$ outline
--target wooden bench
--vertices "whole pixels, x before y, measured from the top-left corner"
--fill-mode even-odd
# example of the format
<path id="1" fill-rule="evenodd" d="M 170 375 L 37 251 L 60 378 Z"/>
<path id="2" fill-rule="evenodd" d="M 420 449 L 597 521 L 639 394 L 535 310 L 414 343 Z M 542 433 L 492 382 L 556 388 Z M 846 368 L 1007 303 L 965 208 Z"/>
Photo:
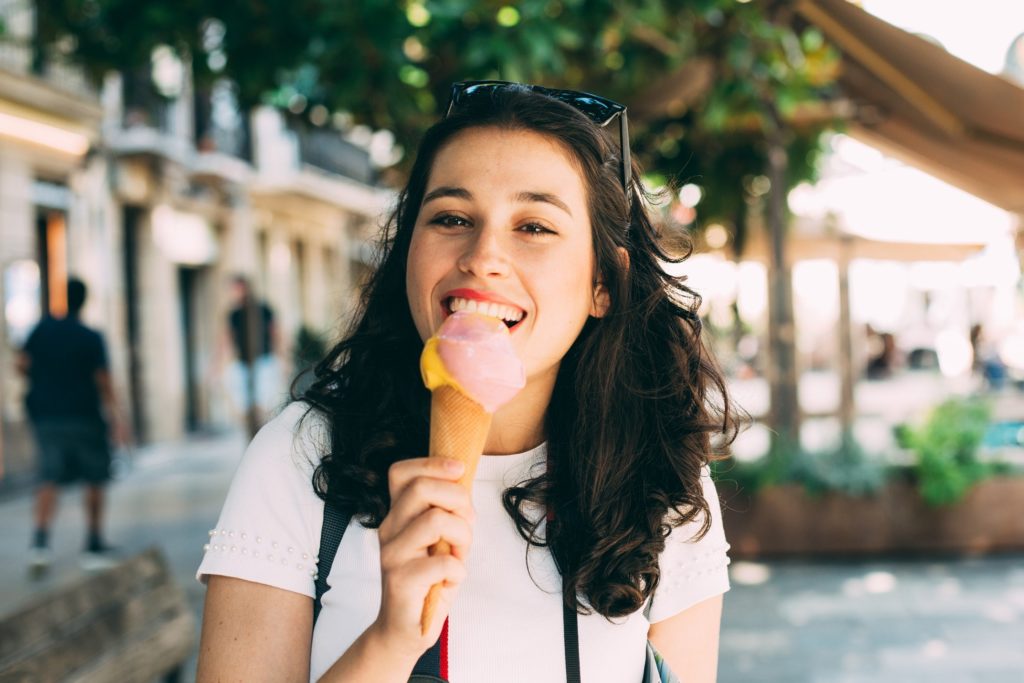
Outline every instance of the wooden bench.
<path id="1" fill-rule="evenodd" d="M 182 591 L 174 582 L 162 553 L 154 547 L 103 572 L 88 575 L 37 600 L 15 613 L 0 618 L 0 683 L 47 683 L 52 682 L 97 683 L 147 683 L 162 678 L 170 683 L 179 680 L 184 662 L 192 655 L 196 637 L 195 619 Z"/>

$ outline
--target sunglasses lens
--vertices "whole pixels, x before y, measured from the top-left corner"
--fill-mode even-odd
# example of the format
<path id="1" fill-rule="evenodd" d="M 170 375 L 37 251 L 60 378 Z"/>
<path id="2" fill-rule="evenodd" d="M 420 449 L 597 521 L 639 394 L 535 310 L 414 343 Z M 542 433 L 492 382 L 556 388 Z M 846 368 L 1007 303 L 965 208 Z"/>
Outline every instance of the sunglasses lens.
<path id="1" fill-rule="evenodd" d="M 585 93 L 545 88 L 540 86 L 528 86 L 535 91 L 563 102 L 575 108 L 599 125 L 606 125 L 614 115 L 624 110 L 623 106 Z M 517 84 L 501 82 L 460 83 L 454 90 L 452 97 L 453 105 L 457 105 L 476 95 Z"/>
<path id="2" fill-rule="evenodd" d="M 614 107 L 610 103 L 596 99 L 592 97 L 583 95 L 577 95 L 568 103 L 584 113 L 596 123 L 603 125 L 616 113 L 623 109 L 620 107 Z"/>

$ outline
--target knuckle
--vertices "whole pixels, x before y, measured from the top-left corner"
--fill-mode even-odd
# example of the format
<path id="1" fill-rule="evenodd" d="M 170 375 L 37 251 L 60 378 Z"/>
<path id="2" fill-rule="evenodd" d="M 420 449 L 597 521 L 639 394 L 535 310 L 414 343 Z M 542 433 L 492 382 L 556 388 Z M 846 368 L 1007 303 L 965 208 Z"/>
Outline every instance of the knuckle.
<path id="1" fill-rule="evenodd" d="M 427 479 L 423 477 L 416 477 L 409 485 L 407 490 L 409 495 L 417 499 L 424 499 L 428 497 L 431 489 L 431 482 Z"/>
<path id="2" fill-rule="evenodd" d="M 432 527 L 445 526 L 450 517 L 450 513 L 438 507 L 432 507 L 423 514 L 427 523 Z"/>
<path id="3" fill-rule="evenodd" d="M 460 580 L 464 577 L 466 571 L 464 563 L 453 555 L 447 555 L 441 557 L 442 566 L 445 573 L 449 578 Z"/>
<path id="4" fill-rule="evenodd" d="M 392 490 L 396 489 L 400 483 L 403 467 L 403 462 L 399 461 L 391 465 L 388 470 L 388 480 L 389 488 Z"/>

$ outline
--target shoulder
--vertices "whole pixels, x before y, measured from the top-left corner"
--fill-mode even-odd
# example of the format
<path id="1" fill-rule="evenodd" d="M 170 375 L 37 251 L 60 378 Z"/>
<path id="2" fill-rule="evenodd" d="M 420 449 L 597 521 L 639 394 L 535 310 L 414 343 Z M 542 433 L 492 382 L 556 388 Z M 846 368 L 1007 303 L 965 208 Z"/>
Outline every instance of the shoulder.
<path id="1" fill-rule="evenodd" d="M 659 559 L 661 577 L 651 613 L 651 621 L 655 622 L 672 616 L 691 606 L 728 590 L 729 545 L 726 540 L 722 521 L 721 508 L 716 488 L 709 472 L 705 467 L 701 479 L 703 494 L 709 506 L 709 529 L 703 536 L 698 535 L 706 518 L 701 514 L 691 521 L 673 528 L 666 540 L 665 548 Z"/>
<path id="2" fill-rule="evenodd" d="M 305 403 L 295 402 L 288 405 L 275 417 L 260 429 L 247 448 L 238 466 L 229 491 L 228 507 L 246 509 L 262 506 L 270 508 L 283 507 L 302 508 L 320 503 L 312 484 L 313 474 L 329 444 L 327 422 Z"/>
<path id="3" fill-rule="evenodd" d="M 38 342 L 39 339 L 49 333 L 56 321 L 47 315 L 41 319 L 35 326 L 30 333 L 25 344 L 26 348 L 31 345 Z"/>
<path id="4" fill-rule="evenodd" d="M 105 343 L 103 334 L 98 330 L 80 323 L 81 333 L 83 337 L 88 339 L 92 344 L 98 347 L 103 347 Z"/>
<path id="5" fill-rule="evenodd" d="M 304 403 L 292 403 L 260 430 L 247 449 L 230 486 L 217 526 L 210 531 L 211 539 L 198 572 L 199 579 L 211 574 L 231 576 L 312 596 L 315 565 L 323 514 L 323 503 L 313 488 L 312 476 L 325 446 L 321 440 L 326 433 L 326 421 Z"/>
<path id="6" fill-rule="evenodd" d="M 246 452 L 242 465 L 250 464 L 255 467 L 278 469 L 284 471 L 293 470 L 312 477 L 313 471 L 319 464 L 323 454 L 330 445 L 330 431 L 328 422 L 324 416 L 305 402 L 296 401 L 287 405 L 257 433 Z"/>

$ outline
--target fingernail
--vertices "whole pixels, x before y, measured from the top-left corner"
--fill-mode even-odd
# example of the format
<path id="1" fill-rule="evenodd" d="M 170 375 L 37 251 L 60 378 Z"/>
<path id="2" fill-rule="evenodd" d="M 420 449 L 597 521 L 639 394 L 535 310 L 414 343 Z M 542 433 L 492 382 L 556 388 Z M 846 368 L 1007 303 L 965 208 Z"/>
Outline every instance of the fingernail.
<path id="1" fill-rule="evenodd" d="M 462 474 L 465 469 L 465 463 L 461 461 L 452 459 L 445 459 L 444 464 L 445 469 L 454 474 Z"/>

